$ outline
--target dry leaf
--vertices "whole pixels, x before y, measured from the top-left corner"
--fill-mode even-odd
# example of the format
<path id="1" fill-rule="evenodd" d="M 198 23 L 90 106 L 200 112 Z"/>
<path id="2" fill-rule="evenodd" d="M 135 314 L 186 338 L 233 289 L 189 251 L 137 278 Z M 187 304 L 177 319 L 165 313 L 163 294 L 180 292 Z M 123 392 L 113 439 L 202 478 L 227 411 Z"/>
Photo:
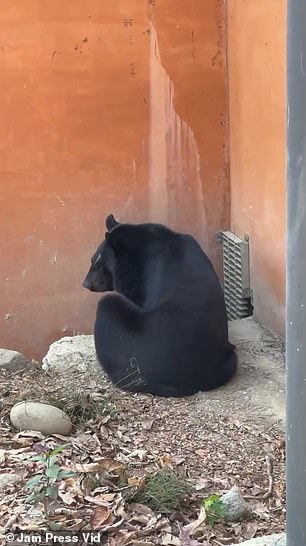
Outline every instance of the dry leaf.
<path id="1" fill-rule="evenodd" d="M 142 420 L 142 423 L 141 423 L 144 430 L 151 430 L 153 425 L 154 421 L 153 419 L 146 419 Z"/>
<path id="2" fill-rule="evenodd" d="M 172 457 L 172 462 L 177 466 L 181 465 L 182 463 L 186 461 L 186 458 L 185 457 L 181 457 L 176 456 Z"/>
<path id="3" fill-rule="evenodd" d="M 75 520 L 72 525 L 67 525 L 67 529 L 68 529 L 71 531 L 80 531 L 84 526 L 84 519 L 83 517 Z"/>
<path id="4" fill-rule="evenodd" d="M 126 515 L 125 506 L 125 501 L 120 492 L 116 497 L 115 506 L 113 510 L 114 515 L 117 517 L 122 517 Z"/>
<path id="5" fill-rule="evenodd" d="M 17 433 L 17 434 L 13 436 L 13 439 L 17 441 L 20 441 L 21 438 L 31 438 L 36 439 L 45 440 L 45 436 L 41 433 L 36 431 L 27 430 L 25 431 L 21 431 Z"/>
<path id="6" fill-rule="evenodd" d="M 203 543 L 201 543 L 196 540 L 192 539 L 186 531 L 182 529 L 180 532 L 179 539 L 179 543 L 177 543 L 181 546 L 203 546 Z"/>
<path id="7" fill-rule="evenodd" d="M 9 518 L 6 523 L 6 529 L 11 529 L 14 523 L 17 521 L 19 514 L 23 512 L 24 508 L 23 506 L 17 506 L 14 511 L 14 514 L 11 514 Z M 11 513 L 11 510 L 10 511 Z"/>
<path id="8" fill-rule="evenodd" d="M 75 479 L 71 477 L 72 478 L 67 478 L 61 481 L 61 482 L 58 487 L 58 494 L 61 495 L 61 494 L 66 495 L 67 492 L 68 494 L 67 499 L 68 501 L 69 495 L 73 497 L 73 498 L 78 497 L 76 498 L 82 499 L 83 497 L 83 493 L 78 483 Z"/>
<path id="9" fill-rule="evenodd" d="M 109 541 L 108 546 L 123 546 L 128 544 L 131 545 L 131 540 L 133 540 L 133 546 L 138 543 L 132 539 L 136 538 L 136 533 L 133 531 L 129 532 L 120 530 L 113 539 L 113 537 L 110 537 Z M 150 546 L 151 543 L 146 543 Z"/>
<path id="10" fill-rule="evenodd" d="M 7 458 L 11 458 L 24 459 L 25 457 L 28 458 L 28 455 L 33 453 L 30 445 L 25 447 L 22 447 L 17 449 L 5 450 L 4 449 L 5 457 Z"/>
<path id="11" fill-rule="evenodd" d="M 104 425 L 101 425 L 100 430 L 100 434 L 102 439 L 106 440 L 110 436 L 110 432 L 108 428 Z"/>
<path id="12" fill-rule="evenodd" d="M 191 534 L 197 529 L 205 522 L 206 518 L 206 513 L 205 508 L 203 505 L 200 510 L 199 516 L 198 516 L 197 520 L 194 521 L 189 524 L 185 525 L 183 530 L 190 534 Z"/>
<path id="13" fill-rule="evenodd" d="M 108 505 L 109 503 L 104 499 L 103 495 L 98 495 L 92 496 L 88 495 L 90 496 L 85 496 L 84 499 L 85 500 L 89 502 L 98 506 L 102 506 L 104 507 Z"/>
<path id="14" fill-rule="evenodd" d="M 75 472 L 85 473 L 96 472 L 100 470 L 105 470 L 109 472 L 113 472 L 114 471 L 123 469 L 123 464 L 113 459 L 101 459 L 96 462 L 92 463 L 77 464 L 73 464 L 68 468 Z"/>
<path id="15" fill-rule="evenodd" d="M 72 445 L 75 440 L 75 438 L 73 437 L 65 436 L 58 434 L 53 434 L 49 437 L 45 439 L 46 442 L 50 440 L 58 439 L 64 444 L 71 443 Z"/>
<path id="16" fill-rule="evenodd" d="M 7 451 L 3 449 L 0 449 L 0 464 L 4 464 L 6 460 L 6 457 Z"/>
<path id="17" fill-rule="evenodd" d="M 179 538 L 169 533 L 166 533 L 163 537 L 161 543 L 162 546 L 180 546 L 181 544 Z"/>
<path id="18" fill-rule="evenodd" d="M 174 466 L 178 466 L 184 462 L 186 461 L 185 457 L 173 456 L 167 455 L 169 454 L 164 454 L 159 457 L 159 461 L 158 462 L 160 467 L 162 468 L 166 468 L 173 469 Z"/>
<path id="19" fill-rule="evenodd" d="M 168 468 L 172 469 L 173 467 L 172 463 L 172 459 L 170 455 L 166 454 L 160 456 L 158 462 L 160 467 L 163 468 Z"/>
<path id="20" fill-rule="evenodd" d="M 110 415 L 106 415 L 101 421 L 102 426 L 103 425 L 107 424 L 110 420 L 111 419 Z"/>
<path id="21" fill-rule="evenodd" d="M 206 458 L 208 454 L 208 451 L 203 449 L 197 449 L 195 452 L 198 456 L 202 458 Z"/>
<path id="22" fill-rule="evenodd" d="M 126 435 L 124 434 L 119 430 L 116 433 L 116 435 L 119 439 L 121 442 L 126 443 L 131 443 L 132 441 L 132 439 Z"/>
<path id="23" fill-rule="evenodd" d="M 145 476 L 141 476 L 139 477 L 132 477 L 128 478 L 128 485 L 133 486 L 141 487 L 144 485 L 145 481 Z"/>
<path id="24" fill-rule="evenodd" d="M 140 513 L 146 514 L 152 516 L 154 516 L 154 513 L 152 509 L 145 505 L 140 503 L 129 503 L 129 510 Z"/>
<path id="25" fill-rule="evenodd" d="M 137 449 L 133 451 L 127 456 L 130 458 L 138 457 L 141 461 L 144 460 L 145 457 L 147 452 L 143 449 Z"/>
<path id="26" fill-rule="evenodd" d="M 154 546 L 154 543 L 150 541 L 151 542 L 139 540 L 135 540 L 137 541 L 133 541 L 133 546 Z"/>
<path id="27" fill-rule="evenodd" d="M 136 513 L 135 515 L 134 513 L 130 521 L 130 522 L 142 524 L 146 526 L 148 525 L 148 516 L 144 514 Z M 154 518 L 154 523 L 156 523 L 156 518 Z"/>
<path id="28" fill-rule="evenodd" d="M 33 442 L 32 438 L 23 437 L 19 437 L 21 438 L 18 438 L 17 442 L 24 447 L 32 447 L 33 443 Z"/>
<path id="29" fill-rule="evenodd" d="M 74 496 L 71 491 L 61 491 L 59 488 L 58 491 L 58 495 L 65 504 L 69 506 L 76 502 L 75 494 Z"/>
<path id="30" fill-rule="evenodd" d="M 257 523 L 247 522 L 243 524 L 243 532 L 242 532 L 244 540 L 249 540 L 253 538 L 256 534 L 258 530 L 258 525 Z"/>
<path id="31" fill-rule="evenodd" d="M 97 506 L 93 511 L 93 512 L 90 519 L 90 524 L 93 530 L 97 530 L 97 529 L 101 528 L 102 525 L 106 523 L 106 522 L 111 524 L 112 522 L 111 510 L 108 507 L 104 506 Z"/>
<path id="32" fill-rule="evenodd" d="M 122 519 L 121 519 L 115 523 L 113 523 L 109 525 L 106 521 L 104 526 L 99 528 L 102 530 L 103 530 L 103 532 L 114 530 L 121 526 L 124 521 L 123 517 Z"/>
<path id="33" fill-rule="evenodd" d="M 204 489 L 208 489 L 209 486 L 211 482 L 210 479 L 202 478 L 200 478 L 194 486 L 196 491 L 200 491 Z"/>
<path id="34" fill-rule="evenodd" d="M 117 494 L 115 493 L 104 493 L 106 494 L 102 494 L 101 493 L 100 498 L 103 500 L 108 503 L 108 502 L 112 502 L 115 498 Z"/>

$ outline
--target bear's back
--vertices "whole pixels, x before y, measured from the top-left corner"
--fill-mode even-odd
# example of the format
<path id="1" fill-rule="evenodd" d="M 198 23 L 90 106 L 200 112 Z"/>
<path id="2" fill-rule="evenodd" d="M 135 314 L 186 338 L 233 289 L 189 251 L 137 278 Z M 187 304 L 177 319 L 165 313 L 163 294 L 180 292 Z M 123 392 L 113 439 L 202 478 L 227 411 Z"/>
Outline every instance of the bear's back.
<path id="1" fill-rule="evenodd" d="M 144 309 L 155 307 L 167 301 L 187 306 L 193 305 L 196 300 L 200 304 L 211 300 L 218 301 L 223 305 L 223 293 L 218 279 L 211 262 L 200 246 L 192 236 L 174 232 L 162 226 L 151 224 L 144 224 L 143 228 L 149 227 L 148 239 L 145 245 L 140 248 L 136 258 L 132 258 L 129 269 L 133 275 L 133 259 L 137 260 L 139 282 L 143 284 L 144 299 L 143 304 Z M 155 236 L 150 238 L 153 229 Z"/>

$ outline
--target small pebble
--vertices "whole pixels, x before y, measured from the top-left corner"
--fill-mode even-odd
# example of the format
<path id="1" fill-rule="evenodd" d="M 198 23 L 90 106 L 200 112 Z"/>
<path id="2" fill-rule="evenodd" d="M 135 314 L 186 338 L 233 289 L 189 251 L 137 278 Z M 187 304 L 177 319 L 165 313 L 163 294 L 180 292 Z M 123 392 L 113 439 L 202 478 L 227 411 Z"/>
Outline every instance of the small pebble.
<path id="1" fill-rule="evenodd" d="M 236 522 L 249 515 L 250 513 L 250 508 L 249 506 L 242 496 L 237 486 L 235 486 L 226 493 L 220 497 L 225 511 L 223 516 L 226 521 Z"/>

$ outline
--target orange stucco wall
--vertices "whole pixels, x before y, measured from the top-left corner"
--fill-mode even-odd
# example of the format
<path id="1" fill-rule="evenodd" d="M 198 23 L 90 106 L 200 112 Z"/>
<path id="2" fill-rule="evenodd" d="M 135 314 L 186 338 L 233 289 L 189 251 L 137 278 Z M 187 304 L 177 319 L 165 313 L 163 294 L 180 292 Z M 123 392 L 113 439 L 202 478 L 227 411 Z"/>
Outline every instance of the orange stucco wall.
<path id="1" fill-rule="evenodd" d="M 231 229 L 238 235 L 248 234 L 250 238 L 251 282 L 254 293 L 255 313 L 260 321 L 273 330 L 283 334 L 285 321 L 285 239 L 285 101 L 286 5 L 285 0 L 228 0 L 228 53 L 229 75 L 230 131 L 231 198 Z"/>
<path id="2" fill-rule="evenodd" d="M 177 0 L 174 8 L 171 0 L 125 0 L 74 2 L 30 0 L 3 0 L 1 7 L 0 138 L 0 286 L 0 346 L 18 349 L 33 357 L 42 357 L 50 342 L 66 334 L 91 331 L 97 298 L 80 287 L 92 251 L 104 233 L 104 216 L 112 211 L 123 221 L 157 220 L 194 234 L 205 247 L 220 271 L 219 249 L 215 243 L 215 231 L 229 227 L 229 201 L 227 99 L 224 2 L 217 0 Z"/>

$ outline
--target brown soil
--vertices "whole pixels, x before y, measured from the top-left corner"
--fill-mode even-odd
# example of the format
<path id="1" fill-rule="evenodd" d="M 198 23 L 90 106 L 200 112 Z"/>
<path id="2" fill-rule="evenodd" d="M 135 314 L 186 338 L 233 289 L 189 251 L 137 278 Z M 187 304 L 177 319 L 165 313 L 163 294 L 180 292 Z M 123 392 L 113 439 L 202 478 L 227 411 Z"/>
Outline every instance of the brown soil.
<path id="1" fill-rule="evenodd" d="M 194 544 L 215 545 L 237 543 L 255 536 L 283 531 L 285 524 L 284 433 L 284 349 L 282 341 L 260 327 L 252 319 L 231 324 L 231 336 L 238 349 L 240 365 L 236 378 L 224 388 L 183 399 L 162 399 L 144 395 L 131 395 L 120 392 L 108 384 L 102 374 L 94 370 L 89 374 L 76 374 L 68 379 L 44 373 L 40 368 L 18 373 L 1 372 L 1 427 L 0 456 L 1 474 L 13 472 L 21 475 L 21 483 L 9 485 L 0 495 L 0 531 L 23 529 L 47 529 L 56 527 L 72 531 L 95 528 L 104 532 L 101 544 L 118 545 L 172 544 L 188 546 Z M 53 436 L 46 438 L 38 433 L 16 432 L 9 423 L 9 409 L 18 401 L 31 399 L 61 405 L 68 411 L 83 403 L 86 391 L 89 403 L 100 400 L 101 414 L 73 427 L 71 436 L 67 438 Z M 26 502 L 27 492 L 24 487 L 25 482 L 40 471 L 39 463 L 29 461 L 30 457 L 45 446 L 49 448 L 66 443 L 67 447 L 59 457 L 60 464 L 75 470 L 75 477 L 60 481 L 59 498 L 47 507 L 49 514 L 46 518 L 46 506 L 39 504 L 34 508 Z M 133 501 L 134 495 L 143 484 L 144 478 L 160 468 L 169 468 L 190 482 L 192 490 L 173 513 L 161 514 Z M 213 494 L 222 494 L 236 484 L 253 511 L 249 519 L 236 523 L 217 522 L 210 526 L 201 509 L 203 500 Z M 200 516 L 193 529 L 189 525 Z"/>

